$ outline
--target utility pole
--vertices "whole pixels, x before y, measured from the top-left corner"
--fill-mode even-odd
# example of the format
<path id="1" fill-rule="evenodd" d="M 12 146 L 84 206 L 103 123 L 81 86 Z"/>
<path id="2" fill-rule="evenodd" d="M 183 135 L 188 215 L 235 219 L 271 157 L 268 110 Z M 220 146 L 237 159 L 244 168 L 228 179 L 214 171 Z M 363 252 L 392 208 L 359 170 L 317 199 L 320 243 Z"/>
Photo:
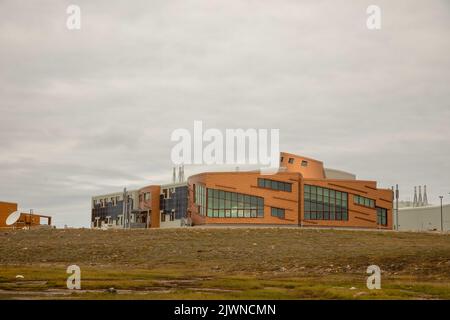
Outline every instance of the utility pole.
<path id="1" fill-rule="evenodd" d="M 127 227 L 128 211 L 128 201 L 127 192 L 126 188 L 124 188 L 123 195 L 123 227 L 124 229 Z"/>
<path id="2" fill-rule="evenodd" d="M 441 220 L 440 224 L 441 222 L 441 232 L 445 231 L 443 229 L 443 196 L 439 196 L 440 200 L 440 208 Z"/>

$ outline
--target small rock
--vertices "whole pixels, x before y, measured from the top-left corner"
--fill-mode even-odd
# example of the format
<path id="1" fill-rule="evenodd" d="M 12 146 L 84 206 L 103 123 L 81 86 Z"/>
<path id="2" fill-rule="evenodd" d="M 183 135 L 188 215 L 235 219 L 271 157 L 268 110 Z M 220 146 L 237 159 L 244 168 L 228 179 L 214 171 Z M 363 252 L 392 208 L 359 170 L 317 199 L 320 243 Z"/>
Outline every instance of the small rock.
<path id="1" fill-rule="evenodd" d="M 105 291 L 109 293 L 116 294 L 117 292 L 117 290 L 115 288 L 111 287 L 112 288 L 109 288 Z"/>
<path id="2" fill-rule="evenodd" d="M 351 287 L 350 290 L 356 290 L 356 288 L 355 287 Z"/>
<path id="3" fill-rule="evenodd" d="M 288 270 L 284 267 L 281 267 L 280 270 L 282 272 L 284 272 Z"/>

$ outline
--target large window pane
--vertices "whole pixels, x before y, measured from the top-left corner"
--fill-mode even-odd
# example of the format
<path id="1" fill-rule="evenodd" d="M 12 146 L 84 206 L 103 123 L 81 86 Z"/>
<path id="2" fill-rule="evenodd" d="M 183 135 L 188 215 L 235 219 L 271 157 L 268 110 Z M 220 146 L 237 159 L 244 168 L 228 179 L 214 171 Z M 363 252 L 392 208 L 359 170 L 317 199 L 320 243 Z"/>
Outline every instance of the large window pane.
<path id="1" fill-rule="evenodd" d="M 336 191 L 331 189 L 313 186 L 309 185 L 305 185 L 305 190 L 310 190 L 312 193 L 315 189 L 317 193 L 305 194 L 304 206 L 305 218 L 320 220 L 348 220 L 347 198 L 348 194 L 344 192 Z"/>
<path id="2" fill-rule="evenodd" d="M 219 190 L 211 189 L 207 189 L 208 199 L 208 216 L 213 217 L 218 217 L 235 218 L 244 217 L 247 213 L 247 217 L 251 217 L 255 218 L 264 216 L 264 198 Z M 205 198 L 206 187 L 202 193 L 201 186 L 198 186 L 198 200 L 203 203 L 200 206 L 200 212 L 206 212 L 205 204 L 201 198 Z M 217 194 L 220 197 L 212 197 Z M 245 211 L 241 210 L 245 208 Z"/>

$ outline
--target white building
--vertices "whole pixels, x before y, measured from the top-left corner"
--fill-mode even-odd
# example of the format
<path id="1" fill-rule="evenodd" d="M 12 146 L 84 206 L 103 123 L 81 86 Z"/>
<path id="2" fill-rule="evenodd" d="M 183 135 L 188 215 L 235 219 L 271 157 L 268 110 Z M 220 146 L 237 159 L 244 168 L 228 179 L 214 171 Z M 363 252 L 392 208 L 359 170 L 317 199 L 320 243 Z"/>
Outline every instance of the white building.
<path id="1" fill-rule="evenodd" d="M 441 205 L 432 205 L 434 206 L 412 207 L 398 208 L 398 227 L 399 231 L 441 231 Z M 450 204 L 446 204 L 442 206 L 442 218 L 443 230 L 447 232 L 450 231 Z"/>

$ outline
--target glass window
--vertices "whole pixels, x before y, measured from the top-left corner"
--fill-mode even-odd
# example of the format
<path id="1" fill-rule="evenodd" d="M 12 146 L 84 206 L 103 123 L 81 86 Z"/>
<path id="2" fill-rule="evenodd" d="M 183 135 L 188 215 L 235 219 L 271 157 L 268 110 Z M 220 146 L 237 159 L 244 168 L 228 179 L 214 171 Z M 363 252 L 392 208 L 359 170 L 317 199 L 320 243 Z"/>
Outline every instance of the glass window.
<path id="1" fill-rule="evenodd" d="M 387 209 L 378 207 L 376 208 L 377 212 L 377 224 L 385 226 L 387 225 Z"/>
<path id="2" fill-rule="evenodd" d="M 375 200 L 357 195 L 353 195 L 354 203 L 360 205 L 372 208 L 375 208 Z"/>
<path id="3" fill-rule="evenodd" d="M 319 187 L 317 189 L 317 194 L 319 195 L 323 195 L 323 188 Z"/>
<path id="4" fill-rule="evenodd" d="M 230 218 L 251 217 L 255 218 L 264 216 L 264 198 L 260 197 L 247 195 L 238 193 L 212 189 L 207 189 L 208 195 L 208 216 Z M 217 195 L 221 198 L 212 198 L 212 195 Z"/>
<path id="5" fill-rule="evenodd" d="M 284 219 L 285 215 L 285 209 L 278 208 L 272 207 L 271 208 L 271 215 L 275 217 L 277 217 L 281 219 Z"/>
<path id="6" fill-rule="evenodd" d="M 260 178 L 257 179 L 258 183 L 258 187 L 265 187 L 265 184 L 264 179 Z"/>
<path id="7" fill-rule="evenodd" d="M 331 189 L 310 185 L 305 185 L 305 190 L 304 213 L 305 219 L 318 220 L 348 220 L 348 208 L 347 201 L 348 193 L 337 191 Z M 306 193 L 306 190 L 310 191 L 312 193 Z"/>
<path id="8" fill-rule="evenodd" d="M 258 207 L 257 212 L 257 216 L 259 217 L 263 217 L 264 215 L 264 208 L 262 207 Z"/>

